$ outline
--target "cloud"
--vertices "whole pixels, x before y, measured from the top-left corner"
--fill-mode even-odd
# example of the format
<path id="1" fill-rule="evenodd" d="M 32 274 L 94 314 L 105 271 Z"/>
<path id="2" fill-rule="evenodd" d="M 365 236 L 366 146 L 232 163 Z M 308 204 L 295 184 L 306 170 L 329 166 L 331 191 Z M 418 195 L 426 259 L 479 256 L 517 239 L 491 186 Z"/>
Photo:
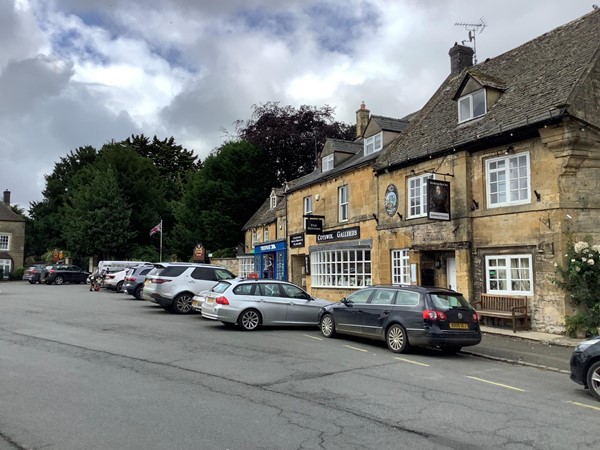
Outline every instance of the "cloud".
<path id="1" fill-rule="evenodd" d="M 0 188 L 12 190 L 12 201 L 24 207 L 43 196 L 44 174 L 50 174 L 57 160 L 80 146 L 92 145 L 97 148 L 113 139 L 118 140 L 140 133 L 161 138 L 173 136 L 179 144 L 196 152 L 202 158 L 225 140 L 237 121 L 249 119 L 253 105 L 273 101 L 293 105 L 335 106 L 337 120 L 353 124 L 356 110 L 363 100 L 372 113 L 399 118 L 420 108 L 450 72 L 448 51 L 454 43 L 468 38 L 466 29 L 454 23 L 486 20 L 488 27 L 476 37 L 477 53 L 480 60 L 500 54 L 591 10 L 591 5 L 553 0 L 482 2 L 474 0 L 441 0 L 436 2 L 373 0 L 168 0 L 115 0 L 104 2 L 93 0 L 12 0 L 0 2 L 0 159 Z"/>

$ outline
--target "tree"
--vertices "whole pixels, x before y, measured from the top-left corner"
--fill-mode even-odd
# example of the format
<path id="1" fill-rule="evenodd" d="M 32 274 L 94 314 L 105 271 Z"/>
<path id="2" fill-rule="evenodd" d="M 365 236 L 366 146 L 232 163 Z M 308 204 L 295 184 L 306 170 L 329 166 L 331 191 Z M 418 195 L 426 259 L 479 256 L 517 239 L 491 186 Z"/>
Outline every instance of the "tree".
<path id="1" fill-rule="evenodd" d="M 64 218 L 63 223 L 63 231 L 68 249 L 73 256 L 95 256 L 105 258 L 124 256 L 123 249 L 133 233 L 128 232 L 130 211 L 119 188 L 114 170 L 110 167 L 103 170 L 94 167 L 88 169 L 87 174 L 79 174 L 79 177 L 88 176 L 87 183 L 80 182 L 67 196 L 61 212 Z"/>
<path id="2" fill-rule="evenodd" d="M 270 188 L 263 183 L 263 164 L 261 160 L 261 151 L 253 145 L 246 142 L 227 142 L 204 160 L 202 169 L 191 177 L 183 196 L 175 210 L 176 225 L 170 240 L 178 243 L 176 249 L 179 256 L 188 258 L 195 244 L 203 243 L 208 250 L 232 249 L 243 240 L 241 229 L 243 225 L 263 202 Z"/>
<path id="3" fill-rule="evenodd" d="M 249 142 L 261 149 L 265 168 L 262 175 L 265 183 L 271 187 L 281 186 L 285 181 L 290 181 L 314 171 L 316 157 L 328 137 L 347 140 L 354 140 L 355 126 L 334 121 L 334 108 L 326 105 L 320 108 L 304 105 L 297 109 L 291 106 L 280 107 L 278 102 L 270 102 L 253 106 L 253 113 L 250 119 L 243 125 L 239 120 L 236 127 L 239 139 Z"/>

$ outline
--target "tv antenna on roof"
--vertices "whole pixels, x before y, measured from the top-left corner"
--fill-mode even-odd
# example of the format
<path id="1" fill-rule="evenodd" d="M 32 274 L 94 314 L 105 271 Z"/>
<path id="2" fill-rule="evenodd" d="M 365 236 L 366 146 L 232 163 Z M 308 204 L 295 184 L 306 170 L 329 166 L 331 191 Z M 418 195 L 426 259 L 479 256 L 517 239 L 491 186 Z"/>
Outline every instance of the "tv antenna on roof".
<path id="1" fill-rule="evenodd" d="M 455 26 L 461 26 L 465 28 L 468 32 L 468 40 L 463 40 L 461 44 L 465 45 L 468 43 L 472 42 L 474 54 L 474 64 L 477 64 L 476 47 L 476 33 L 481 34 L 487 25 L 485 20 L 482 16 L 477 23 L 473 23 L 459 22 L 455 23 Z"/>

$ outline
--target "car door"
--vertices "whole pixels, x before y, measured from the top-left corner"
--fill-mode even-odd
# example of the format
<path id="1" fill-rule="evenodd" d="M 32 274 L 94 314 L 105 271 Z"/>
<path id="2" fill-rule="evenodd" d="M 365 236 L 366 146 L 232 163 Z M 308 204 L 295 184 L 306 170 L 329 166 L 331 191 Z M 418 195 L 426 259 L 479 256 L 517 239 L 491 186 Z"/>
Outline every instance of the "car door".
<path id="1" fill-rule="evenodd" d="M 62 275 L 65 282 L 71 283 L 74 281 L 75 277 L 76 267 L 72 266 L 63 266 Z"/>
<path id="2" fill-rule="evenodd" d="M 321 308 L 321 304 L 314 301 L 310 295 L 298 287 L 291 284 L 281 284 L 280 286 L 287 301 L 288 307 L 287 305 L 285 321 L 290 324 L 299 324 L 315 325 L 318 321 L 318 314 Z"/>
<path id="3" fill-rule="evenodd" d="M 391 314 L 395 300 L 396 290 L 389 288 L 376 288 L 370 297 L 368 302 L 362 307 L 363 313 L 362 333 L 367 336 L 381 336 Z"/>
<path id="4" fill-rule="evenodd" d="M 374 288 L 365 288 L 353 293 L 344 299 L 332 310 L 334 317 L 336 330 L 343 333 L 362 335 L 363 315 L 363 307 L 367 304 L 368 300 L 375 290 Z"/>
<path id="5" fill-rule="evenodd" d="M 280 283 L 273 283 L 265 282 L 263 283 L 259 283 L 255 292 L 255 299 L 258 308 L 261 313 L 263 325 L 275 325 L 285 323 L 288 304 L 288 300 L 280 290 Z"/>

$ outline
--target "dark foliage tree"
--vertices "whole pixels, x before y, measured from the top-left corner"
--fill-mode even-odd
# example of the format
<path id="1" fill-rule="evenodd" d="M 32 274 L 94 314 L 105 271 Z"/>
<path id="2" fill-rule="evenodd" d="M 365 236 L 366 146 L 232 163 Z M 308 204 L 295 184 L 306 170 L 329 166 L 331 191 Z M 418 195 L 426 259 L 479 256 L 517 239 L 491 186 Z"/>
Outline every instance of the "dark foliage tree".
<path id="1" fill-rule="evenodd" d="M 262 177 L 263 163 L 261 159 L 261 151 L 253 145 L 246 142 L 227 142 L 204 160 L 202 169 L 191 177 L 183 196 L 175 210 L 176 225 L 171 236 L 167 238 L 173 242 L 173 246 L 181 259 L 189 259 L 193 248 L 197 243 L 203 243 L 208 250 L 234 249 L 243 239 L 241 229 L 244 224 L 264 201 L 270 189 Z"/>
<path id="2" fill-rule="evenodd" d="M 237 134 L 240 139 L 251 143 L 262 150 L 265 168 L 262 172 L 264 183 L 271 187 L 280 187 L 284 182 L 298 178 L 313 171 L 317 154 L 321 149 L 327 138 L 333 138 L 349 140 L 354 140 L 355 126 L 334 121 L 334 108 L 326 105 L 320 108 L 304 105 L 296 109 L 291 106 L 281 106 L 276 102 L 269 102 L 265 104 L 254 105 L 252 117 L 245 123 L 237 122 Z"/>
<path id="3" fill-rule="evenodd" d="M 67 247 L 73 257 L 94 256 L 102 259 L 119 258 L 125 256 L 123 249 L 134 234 L 128 231 L 131 212 L 118 185 L 116 176 L 112 166 L 102 169 L 93 167 L 77 176 L 78 182 L 75 186 L 67 195 L 61 211 L 64 218 L 63 225 L 63 231 Z"/>

